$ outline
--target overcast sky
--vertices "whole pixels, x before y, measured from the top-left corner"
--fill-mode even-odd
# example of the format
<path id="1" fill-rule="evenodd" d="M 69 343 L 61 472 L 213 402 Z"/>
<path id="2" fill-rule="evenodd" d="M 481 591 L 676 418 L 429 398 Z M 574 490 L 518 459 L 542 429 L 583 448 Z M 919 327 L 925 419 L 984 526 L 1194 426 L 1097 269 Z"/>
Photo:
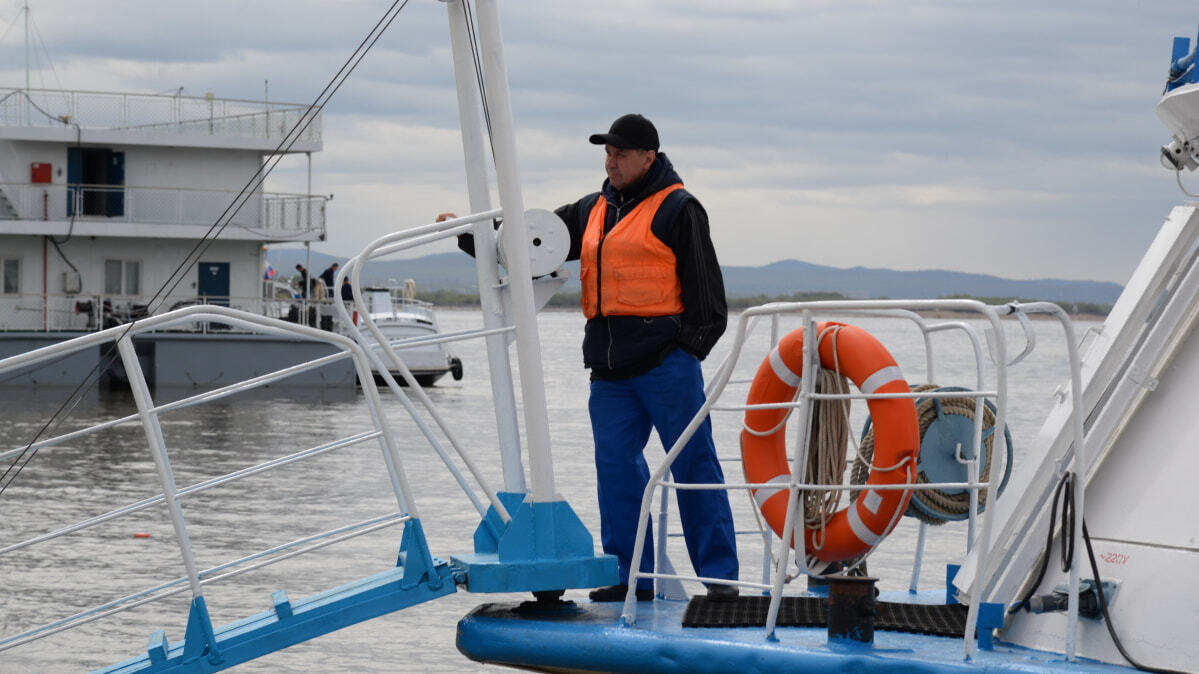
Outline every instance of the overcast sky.
<path id="1" fill-rule="evenodd" d="M 664 150 L 708 211 L 718 254 L 725 265 L 759 265 L 790 258 L 828 265 L 972 271 L 1010 277 L 1126 281 L 1169 209 L 1184 198 L 1157 153 L 1170 136 L 1153 112 L 1165 80 L 1173 36 L 1195 36 L 1199 13 L 1195 0 L 762 0 L 617 0 L 611 1 L 509 0 L 500 2 L 526 207 L 553 208 L 597 189 L 603 179 L 602 150 L 586 142 L 623 112 L 641 112 L 657 123 Z M 208 0 L 204 2 L 31 0 L 36 50 L 33 87 L 203 95 L 261 99 L 267 79 L 271 101 L 312 101 L 391 3 L 381 0 Z M 328 241 L 313 249 L 346 257 L 386 231 L 427 223 L 438 210 L 467 211 L 445 6 L 436 0 L 412 0 L 325 111 L 323 151 L 314 157 L 313 192 L 331 194 Z M 0 85 L 24 85 L 23 0 L 0 0 Z M 303 162 L 291 160 L 267 184 L 271 191 L 304 191 Z M 1191 191 L 1199 191 L 1199 176 L 1183 175 Z"/>

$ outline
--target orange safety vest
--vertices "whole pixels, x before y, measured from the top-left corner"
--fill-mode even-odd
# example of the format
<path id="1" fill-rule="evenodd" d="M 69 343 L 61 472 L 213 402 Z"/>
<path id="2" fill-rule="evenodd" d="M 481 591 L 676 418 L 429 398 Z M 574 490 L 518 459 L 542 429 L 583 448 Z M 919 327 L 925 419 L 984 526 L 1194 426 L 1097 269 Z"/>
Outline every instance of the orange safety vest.
<path id="1" fill-rule="evenodd" d="M 582 309 L 588 319 L 601 315 L 661 316 L 680 314 L 683 310 L 681 290 L 674 252 L 650 231 L 653 219 L 664 200 L 670 193 L 683 187 L 682 183 L 676 183 L 648 196 L 616 223 L 610 231 L 604 232 L 607 203 L 601 194 L 591 210 L 581 246 Z"/>

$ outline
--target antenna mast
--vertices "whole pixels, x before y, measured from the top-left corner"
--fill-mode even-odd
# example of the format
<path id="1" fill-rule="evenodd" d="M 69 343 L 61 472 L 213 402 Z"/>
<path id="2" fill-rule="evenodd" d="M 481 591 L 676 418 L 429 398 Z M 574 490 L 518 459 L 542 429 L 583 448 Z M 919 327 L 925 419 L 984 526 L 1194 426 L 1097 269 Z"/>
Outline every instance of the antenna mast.
<path id="1" fill-rule="evenodd" d="M 25 68 L 26 124 L 30 122 L 30 55 L 29 24 L 29 7 L 28 0 L 24 4 L 25 55 Z"/>

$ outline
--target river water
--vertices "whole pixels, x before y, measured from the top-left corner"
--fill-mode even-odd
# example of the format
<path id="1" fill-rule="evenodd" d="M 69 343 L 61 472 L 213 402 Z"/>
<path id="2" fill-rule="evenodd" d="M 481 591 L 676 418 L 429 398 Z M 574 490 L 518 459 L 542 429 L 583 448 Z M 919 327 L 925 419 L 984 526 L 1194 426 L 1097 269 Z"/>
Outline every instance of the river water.
<path id="1" fill-rule="evenodd" d="M 397 509 L 376 443 L 363 443 L 185 498 L 184 507 L 201 570 L 252 552 Z M 25 550 L 0 556 L 0 638 L 184 574 L 166 509 L 158 506 Z M 361 392 L 272 388 L 163 416 L 163 427 L 178 485 L 182 487 L 365 429 L 371 420 Z M 0 547 L 157 493 L 155 469 L 140 426 L 131 423 L 87 440 L 39 452 L 0 499 Z M 493 669 L 465 659 L 454 647 L 456 621 L 479 603 L 527 598 L 523 595 L 470 595 L 464 591 L 315 639 L 235 669 L 242 672 L 391 671 L 467 672 Z M 557 487 L 599 541 L 587 404 L 588 383 L 579 352 L 583 319 L 575 312 L 545 312 L 539 318 Z M 392 527 L 204 588 L 216 626 L 271 608 L 270 593 L 283 588 L 293 600 L 393 566 L 400 530 Z M 186 592 L 168 600 L 140 607 L 0 653 L 0 672 L 80 672 L 112 664 L 144 652 L 149 634 L 162 628 L 173 642 L 183 638 L 188 599 Z M 401 440 L 401 456 L 433 554 L 443 559 L 471 549 L 471 535 L 479 517 L 399 403 L 388 396 L 384 404 Z M 495 486 L 502 486 L 483 343 L 474 341 L 453 345 L 467 376 L 426 390 Z M 1054 321 L 1033 321 L 1038 349 L 1012 372 L 1010 422 L 1018 459 L 1037 433 L 1057 386 L 1067 378 L 1060 326 Z M 61 388 L 0 391 L 0 451 L 27 443 L 69 392 Z M 917 524 L 906 517 L 869 562 L 883 589 L 907 588 Z M 857 318 L 893 352 L 911 383 L 926 382 L 922 339 L 909 322 Z M 957 561 L 964 549 L 963 523 L 932 529 L 922 571 L 921 588 L 936 588 L 944 581 L 944 564 Z M 954 333 L 934 335 L 934 344 L 949 351 L 937 361 L 938 384 L 976 387 L 966 339 Z M 131 412 L 134 404 L 126 393 L 90 392 L 57 432 Z M 743 554 L 742 578 L 759 579 L 762 553 L 749 497 L 735 492 L 732 497 Z M 739 413 L 714 412 L 715 439 L 729 479 L 739 480 L 738 447 Z M 761 330 L 750 341 L 725 400 L 732 405 L 744 401 L 748 381 L 763 356 L 769 336 Z M 443 331 L 480 326 L 476 311 L 439 310 Z M 732 345 L 731 329 L 704 365 L 709 377 Z M 675 567 L 690 571 L 680 539 L 670 545 Z M 159 403 L 191 393 L 159 389 L 154 395 Z M 1019 350 L 1024 340 L 1014 323 L 1007 333 Z M 653 466 L 662 453 L 655 438 L 647 454 Z M 860 404 L 850 418 L 858 430 L 865 416 Z M 1079 336 L 1096 324 L 1077 324 Z M 566 596 L 586 601 L 583 589 Z"/>

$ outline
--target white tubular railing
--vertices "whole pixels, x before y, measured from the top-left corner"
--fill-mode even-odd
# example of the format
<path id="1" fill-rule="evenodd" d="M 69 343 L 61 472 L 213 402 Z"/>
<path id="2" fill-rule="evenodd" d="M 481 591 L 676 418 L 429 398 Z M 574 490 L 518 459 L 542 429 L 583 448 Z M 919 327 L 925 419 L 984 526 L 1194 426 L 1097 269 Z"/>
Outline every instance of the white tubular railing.
<path id="1" fill-rule="evenodd" d="M 173 295 L 152 304 L 149 296 L 64 294 L 22 294 L 18 295 L 0 295 L 0 331 L 43 332 L 77 331 L 92 332 L 146 317 L 148 312 L 157 315 L 186 306 L 207 305 L 226 307 L 271 318 L 319 326 L 322 318 L 333 318 L 335 304 L 341 304 L 341 300 L 323 299 L 248 297 L 218 297 Z M 240 327 L 222 323 L 196 320 L 191 322 L 176 321 L 157 329 L 165 331 L 197 332 L 204 333 L 219 331 L 224 333 L 242 331 Z"/>
<path id="2" fill-rule="evenodd" d="M 872 489 L 906 490 L 963 489 L 970 493 L 967 549 L 975 548 L 979 557 L 986 560 L 990 543 L 999 462 L 993 455 L 1003 450 L 1006 423 L 1008 367 L 1021 360 L 1035 342 L 1021 313 L 1049 313 L 1062 322 L 1074 392 L 1079 391 L 1080 368 L 1077 346 L 1071 322 L 1063 310 L 1051 303 L 1015 304 L 992 306 L 972 300 L 778 302 L 742 312 L 730 351 L 707 388 L 708 398 L 652 475 L 644 495 L 632 559 L 641 557 L 648 522 L 653 513 L 653 494 L 655 489 L 740 489 L 778 488 L 780 484 L 681 484 L 667 479 L 671 464 L 712 410 L 741 412 L 763 408 L 796 409 L 799 413 L 789 488 L 789 502 L 782 541 L 794 540 L 795 560 L 806 558 L 804 536 L 794 534 L 803 524 L 793 523 L 802 493 L 809 490 L 852 490 L 860 486 L 837 484 L 805 484 L 804 477 L 812 401 L 895 398 L 971 398 L 976 402 L 966 482 L 895 485 L 872 485 Z M 909 318 L 917 324 L 924 340 L 927 375 L 932 379 L 935 365 L 929 336 L 936 331 L 961 330 L 967 335 L 974 359 L 975 391 L 890 393 L 884 394 L 827 394 L 815 392 L 813 368 L 806 369 L 795 401 L 766 404 L 717 404 L 727 387 L 747 339 L 759 316 L 771 316 L 771 346 L 778 341 L 777 316 L 797 314 L 808 332 L 815 330 L 815 313 Z M 792 546 L 784 543 L 777 559 L 770 553 L 770 534 L 765 532 L 767 560 L 774 564 L 773 577 L 760 583 L 736 580 L 737 586 L 770 591 L 771 600 L 765 629 L 772 639 L 791 558 Z M 987 321 L 995 386 L 986 389 L 983 348 L 975 327 L 959 320 L 928 324 L 916 311 L 949 311 L 974 313 Z M 1030 346 L 1009 364 L 1001 316 L 1019 315 Z M 995 403 L 990 473 L 986 481 L 980 481 L 978 461 L 982 454 L 983 408 L 988 399 Z M 662 573 L 644 573 L 631 569 L 628 586 L 635 589 L 638 577 L 730 584 L 729 580 Z M 969 603 L 964 642 L 965 657 L 970 658 L 977 647 L 972 636 L 977 627 L 980 599 Z M 629 625 L 636 621 L 637 601 L 630 589 L 622 611 L 622 621 Z M 816 339 L 804 339 L 804 363 L 819 364 Z M 975 532 L 975 519 L 979 514 L 980 490 L 987 506 L 982 512 L 981 531 Z M 916 550 L 917 566 L 923 549 L 925 530 L 921 528 Z M 1082 442 L 1082 422 L 1075 413 L 1073 421 L 1080 446 Z M 1068 615 L 1068 635 L 1076 631 L 1076 614 Z M 1072 658 L 1073 638 L 1068 640 L 1067 655 Z M 1076 579 L 1072 577 L 1071 593 L 1077 593 Z M 1081 513 L 1082 502 L 1075 493 L 1076 505 Z M 913 571 L 912 586 L 914 590 L 918 571 Z M 1086 466 L 1085 451 L 1078 464 Z M 1082 546 L 1076 542 L 1076 555 Z"/>
<path id="3" fill-rule="evenodd" d="M 106 222 L 124 222 L 145 224 L 209 226 L 219 222 L 266 233 L 325 232 L 327 196 L 260 192 L 252 194 L 238 212 L 226 214 L 226 209 L 240 195 L 237 191 L 160 187 L 66 184 L 0 183 L 0 188 L 16 214 L 0 212 L 0 219 L 44 221 L 83 220 L 100 217 Z"/>
<path id="4" fill-rule="evenodd" d="M 306 104 L 268 102 L 226 98 L 62 90 L 0 88 L 0 125 L 15 126 L 56 127 L 77 126 L 84 128 L 139 130 L 158 130 L 180 134 L 227 135 L 267 139 L 283 138 L 310 109 Z M 321 125 L 320 113 L 300 137 L 303 141 L 321 141 Z"/>
<path id="5" fill-rule="evenodd" d="M 510 514 L 478 466 L 471 458 L 449 422 L 442 415 L 417 382 L 401 356 L 373 321 L 362 291 L 361 280 L 362 265 L 366 261 L 470 231 L 474 222 L 491 220 L 501 215 L 501 211 L 497 209 L 487 212 L 403 230 L 376 239 L 338 269 L 333 286 L 340 288 L 344 279 L 349 278 L 354 297 L 353 304 L 370 334 L 366 335 L 352 321 L 346 306 L 335 302 L 335 309 L 341 322 L 359 343 L 363 345 L 376 372 L 405 407 L 429 442 L 482 516 L 486 515 L 486 508 L 477 498 L 436 436 L 417 414 L 408 396 L 392 375 L 392 370 L 397 371 L 433 419 L 485 494 L 489 502 L 504 523 L 510 522 Z M 497 332 L 509 332 L 511 328 L 462 331 L 452 339 L 484 337 Z M 444 335 L 436 341 L 449 341 L 450 337 Z M 379 345 L 382 357 L 374 348 Z"/>
<path id="6" fill-rule="evenodd" d="M 400 458 L 396 436 L 381 409 L 381 400 L 372 378 L 367 352 L 349 337 L 219 306 L 191 306 L 0 360 L 0 375 L 115 341 L 137 405 L 137 413 L 0 452 L 0 458 L 6 460 L 39 450 L 51 450 L 65 443 L 124 424 L 140 422 L 157 467 L 160 494 L 119 507 L 102 514 L 0 548 L 2 556 L 162 504 L 168 505 L 185 571 L 184 576 L 15 635 L 0 638 L 1 651 L 189 589 L 194 598 L 202 596 L 202 585 L 259 568 L 327 545 L 417 517 L 416 506 Z M 253 475 L 369 441 L 378 441 L 398 511 L 308 536 L 207 569 L 198 569 L 180 500 Z M 370 412 L 371 428 L 320 445 L 180 488 L 175 483 L 171 463 L 158 418 L 173 411 L 242 393 L 341 358 L 352 358 Z M 194 322 L 218 322 L 254 332 L 281 335 L 327 344 L 338 351 L 332 355 L 163 405 L 154 404 L 131 340 L 136 334 Z"/>

